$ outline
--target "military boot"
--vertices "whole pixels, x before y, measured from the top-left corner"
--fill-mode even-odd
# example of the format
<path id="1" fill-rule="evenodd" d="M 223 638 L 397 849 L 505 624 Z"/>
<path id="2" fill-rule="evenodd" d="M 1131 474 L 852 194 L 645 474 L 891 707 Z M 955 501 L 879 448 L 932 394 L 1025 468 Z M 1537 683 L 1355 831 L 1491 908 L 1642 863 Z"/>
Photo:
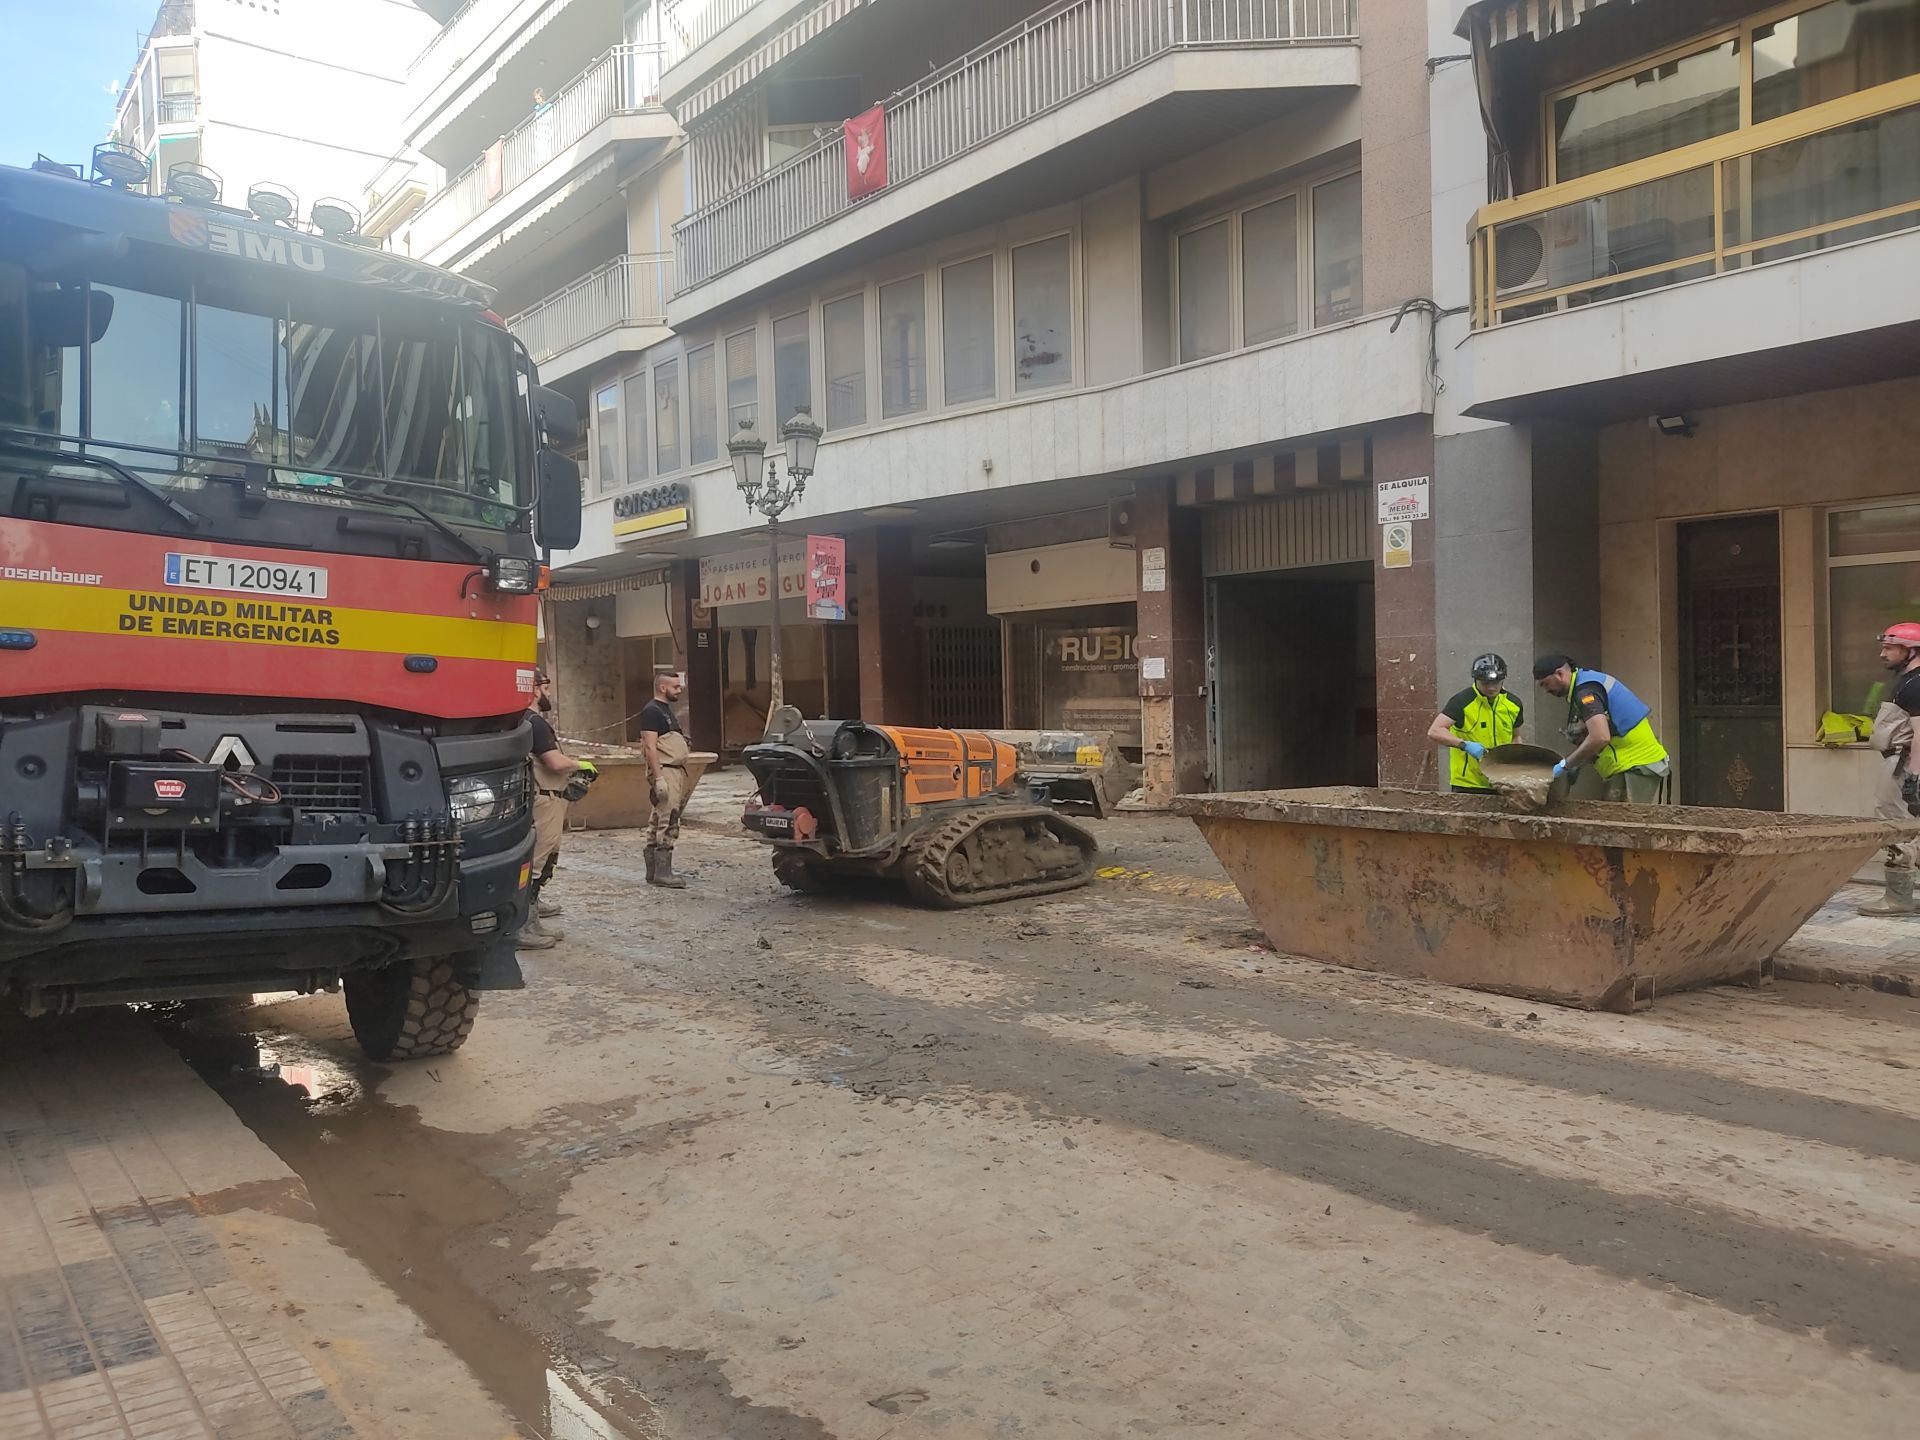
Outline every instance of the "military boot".
<path id="1" fill-rule="evenodd" d="M 1881 900 L 1859 906 L 1858 913 L 1865 916 L 1911 915 L 1916 913 L 1914 872 L 1911 866 L 1898 866 L 1889 864 L 1885 868 L 1885 893 Z"/>
<path id="2" fill-rule="evenodd" d="M 660 847 L 654 855 L 654 861 L 648 876 L 649 883 L 663 888 L 684 889 L 687 885 L 686 879 L 674 875 L 672 861 L 673 851 L 671 847 Z"/>

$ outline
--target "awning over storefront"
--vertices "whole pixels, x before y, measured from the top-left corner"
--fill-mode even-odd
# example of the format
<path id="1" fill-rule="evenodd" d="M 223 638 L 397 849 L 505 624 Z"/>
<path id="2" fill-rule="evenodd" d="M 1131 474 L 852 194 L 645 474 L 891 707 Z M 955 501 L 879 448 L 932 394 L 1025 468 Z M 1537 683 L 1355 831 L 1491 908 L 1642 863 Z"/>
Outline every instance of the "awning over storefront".
<path id="1" fill-rule="evenodd" d="M 1578 24 L 1589 13 L 1606 5 L 1625 6 L 1642 0 L 1483 0 L 1465 10 L 1455 33 L 1490 46 L 1525 37 L 1540 40 Z"/>
<path id="2" fill-rule="evenodd" d="M 665 585 L 669 577 L 666 569 L 654 569 L 634 575 L 600 581 L 552 585 L 547 593 L 548 598 L 556 602 L 572 602 L 605 597 Z"/>

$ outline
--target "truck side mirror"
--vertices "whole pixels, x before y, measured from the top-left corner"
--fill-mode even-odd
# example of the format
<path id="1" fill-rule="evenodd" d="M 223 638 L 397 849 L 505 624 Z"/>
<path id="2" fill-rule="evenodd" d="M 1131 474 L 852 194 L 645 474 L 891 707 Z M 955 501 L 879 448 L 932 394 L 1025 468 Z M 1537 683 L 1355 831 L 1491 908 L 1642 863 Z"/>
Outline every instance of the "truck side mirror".
<path id="1" fill-rule="evenodd" d="M 114 312 L 114 295 L 100 288 L 92 291 L 76 286 L 59 290 L 35 292 L 30 299 L 30 324 L 38 342 L 50 348 L 78 348 L 82 343 L 97 344 L 103 338 Z"/>
<path id="2" fill-rule="evenodd" d="M 544 445 L 563 451 L 579 443 L 580 436 L 578 412 L 572 401 L 563 393 L 549 387 L 536 386 L 532 393 L 532 405 L 537 435 Z"/>
<path id="3" fill-rule="evenodd" d="M 538 454 L 536 462 L 537 499 L 536 506 L 536 538 L 543 549 L 551 551 L 570 551 L 580 543 L 582 526 L 581 514 L 582 500 L 581 473 L 577 463 L 553 450 L 543 449 Z"/>

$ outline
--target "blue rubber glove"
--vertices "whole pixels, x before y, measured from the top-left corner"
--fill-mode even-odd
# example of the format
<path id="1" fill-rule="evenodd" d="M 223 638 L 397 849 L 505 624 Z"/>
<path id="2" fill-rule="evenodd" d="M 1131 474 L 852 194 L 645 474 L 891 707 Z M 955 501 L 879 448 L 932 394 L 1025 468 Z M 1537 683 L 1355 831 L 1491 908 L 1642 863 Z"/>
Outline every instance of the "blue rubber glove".
<path id="1" fill-rule="evenodd" d="M 1567 763 L 1564 758 L 1556 763 L 1553 768 L 1551 778 L 1556 779 L 1560 778 L 1567 771 Z"/>
<path id="2" fill-rule="evenodd" d="M 1471 740 L 1465 740 L 1461 747 L 1474 761 L 1478 762 L 1484 758 L 1487 748 L 1479 742 Z"/>

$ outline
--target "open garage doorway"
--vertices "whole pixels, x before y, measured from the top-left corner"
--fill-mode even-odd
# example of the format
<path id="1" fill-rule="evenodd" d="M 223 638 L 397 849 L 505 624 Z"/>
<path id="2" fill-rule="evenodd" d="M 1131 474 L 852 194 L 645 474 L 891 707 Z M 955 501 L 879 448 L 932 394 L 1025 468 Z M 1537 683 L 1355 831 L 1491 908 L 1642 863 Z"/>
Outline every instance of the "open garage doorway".
<path id="1" fill-rule="evenodd" d="M 1378 779 L 1372 566 L 1359 562 L 1212 579 L 1208 585 L 1209 737 L 1211 785 L 1220 790 L 1287 788 L 1342 784 L 1373 785 Z"/>

